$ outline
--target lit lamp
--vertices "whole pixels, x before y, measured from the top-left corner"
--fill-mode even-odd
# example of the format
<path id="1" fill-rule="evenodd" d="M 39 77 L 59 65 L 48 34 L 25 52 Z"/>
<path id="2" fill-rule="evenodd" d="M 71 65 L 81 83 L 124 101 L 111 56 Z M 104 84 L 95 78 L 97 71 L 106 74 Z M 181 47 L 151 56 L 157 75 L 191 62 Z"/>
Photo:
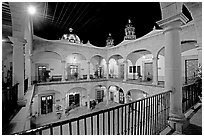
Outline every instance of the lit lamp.
<path id="1" fill-rule="evenodd" d="M 28 20 L 29 26 L 29 32 L 30 30 L 29 34 L 30 32 L 31 42 L 30 40 L 31 44 L 30 42 L 31 46 L 30 53 L 32 52 L 32 47 L 33 33 L 33 21 L 32 17 L 35 13 L 36 15 L 36 8 L 34 6 L 30 5 L 29 7 L 28 5 L 27 11 L 30 16 L 28 18 L 30 19 Z"/>
<path id="2" fill-rule="evenodd" d="M 34 15 L 36 12 L 36 10 L 34 6 L 30 5 L 28 8 L 28 12 L 30 15 Z"/>

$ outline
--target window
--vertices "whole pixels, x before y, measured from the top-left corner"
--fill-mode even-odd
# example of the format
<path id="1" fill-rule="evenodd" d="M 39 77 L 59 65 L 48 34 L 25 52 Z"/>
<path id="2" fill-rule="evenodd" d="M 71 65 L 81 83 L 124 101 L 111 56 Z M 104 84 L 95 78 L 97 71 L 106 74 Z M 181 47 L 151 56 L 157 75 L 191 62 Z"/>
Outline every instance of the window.
<path id="1" fill-rule="evenodd" d="M 129 73 L 133 73 L 133 66 L 130 66 L 129 69 Z"/>

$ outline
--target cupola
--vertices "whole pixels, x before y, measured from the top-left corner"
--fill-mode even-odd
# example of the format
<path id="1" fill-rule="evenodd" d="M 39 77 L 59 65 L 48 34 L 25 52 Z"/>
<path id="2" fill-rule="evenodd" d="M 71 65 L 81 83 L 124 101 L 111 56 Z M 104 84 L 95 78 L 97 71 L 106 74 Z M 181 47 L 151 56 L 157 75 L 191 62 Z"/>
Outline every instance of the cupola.
<path id="1" fill-rule="evenodd" d="M 114 46 L 114 41 L 111 35 L 111 33 L 109 33 L 109 35 L 106 41 L 106 47 L 110 47 Z"/>
<path id="2" fill-rule="evenodd" d="M 131 20 L 129 18 L 128 23 L 126 26 L 125 31 L 125 35 L 124 40 L 135 40 L 136 38 L 135 32 L 135 28 L 132 24 Z"/>

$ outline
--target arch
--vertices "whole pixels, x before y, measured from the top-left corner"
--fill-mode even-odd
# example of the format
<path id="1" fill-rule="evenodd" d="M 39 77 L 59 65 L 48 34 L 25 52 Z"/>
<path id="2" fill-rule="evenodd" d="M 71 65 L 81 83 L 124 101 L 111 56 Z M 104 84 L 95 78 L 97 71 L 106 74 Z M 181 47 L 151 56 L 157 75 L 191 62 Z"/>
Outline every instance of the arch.
<path id="1" fill-rule="evenodd" d="M 107 72 L 106 68 L 107 68 L 105 57 L 104 59 L 103 56 L 99 55 L 94 55 L 90 60 L 90 73 L 92 78 L 103 78 L 105 74 L 106 70 Z"/>
<path id="2" fill-rule="evenodd" d="M 43 57 L 48 59 L 53 58 L 61 61 L 62 59 L 61 55 L 59 53 L 52 51 L 39 51 L 41 52 L 37 52 L 31 56 L 31 57 L 33 61 L 33 62 L 37 62 L 39 59 L 39 58 L 43 56 Z"/>
<path id="3" fill-rule="evenodd" d="M 128 91 L 126 95 L 127 101 L 128 102 L 134 101 L 139 99 L 144 98 L 149 94 L 144 91 L 139 89 L 132 89 Z"/>
<path id="4" fill-rule="evenodd" d="M 189 50 L 196 48 L 197 41 L 193 40 L 188 40 L 184 41 L 181 41 L 181 53 L 182 53 Z"/>
<path id="5" fill-rule="evenodd" d="M 163 46 L 162 48 L 157 51 L 156 57 L 158 58 L 159 55 L 165 56 L 164 55 L 165 52 L 164 51 L 165 47 Z"/>
<path id="6" fill-rule="evenodd" d="M 116 85 L 110 85 L 108 88 L 109 100 L 119 103 L 124 104 L 125 102 L 125 97 L 124 90 L 118 86 Z"/>
<path id="7" fill-rule="evenodd" d="M 68 93 L 69 92 L 74 92 L 75 90 L 79 90 L 79 88 L 81 92 L 83 90 L 87 91 L 87 89 L 83 87 L 75 87 L 70 89 L 66 92 Z"/>
<path id="8" fill-rule="evenodd" d="M 118 54 L 113 54 L 115 55 L 111 55 L 108 59 L 108 61 L 112 58 L 116 60 L 123 59 L 124 57 L 122 55 Z"/>
<path id="9" fill-rule="evenodd" d="M 69 56 L 79 56 L 81 60 L 86 60 L 86 57 L 82 54 L 78 52 L 74 52 L 68 55 L 67 54 L 67 58 Z"/>
<path id="10" fill-rule="evenodd" d="M 90 61 L 94 58 L 102 58 L 106 60 L 106 57 L 102 55 L 98 54 L 96 54 L 90 57 Z"/>
<path id="11" fill-rule="evenodd" d="M 185 2 L 184 4 L 183 2 L 182 9 L 183 14 L 189 19 L 188 23 L 189 22 L 194 19 L 193 18 L 192 14 L 189 9 L 188 6 L 187 2 Z"/>
<path id="12" fill-rule="evenodd" d="M 196 48 L 197 41 L 195 40 L 185 40 L 181 41 L 181 53 L 186 51 L 189 50 Z M 164 46 L 158 50 L 157 53 L 157 59 L 159 55 L 165 56 L 165 47 Z"/>
<path id="13" fill-rule="evenodd" d="M 55 90 L 42 90 L 44 91 L 40 91 L 40 92 L 36 94 L 40 95 L 38 94 L 45 94 L 54 93 L 61 94 L 61 95 L 63 94 L 59 91 Z"/>
<path id="14" fill-rule="evenodd" d="M 152 52 L 146 49 L 141 49 L 133 51 L 127 55 L 127 59 L 128 59 L 133 63 L 131 64 L 135 64 L 137 60 L 143 56 L 148 54 L 152 54 Z"/>

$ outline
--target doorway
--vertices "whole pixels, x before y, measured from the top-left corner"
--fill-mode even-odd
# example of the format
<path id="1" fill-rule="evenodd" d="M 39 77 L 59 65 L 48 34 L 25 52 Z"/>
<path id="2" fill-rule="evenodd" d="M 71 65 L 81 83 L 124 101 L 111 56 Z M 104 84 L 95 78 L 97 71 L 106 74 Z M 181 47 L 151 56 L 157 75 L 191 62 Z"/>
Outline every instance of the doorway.
<path id="1" fill-rule="evenodd" d="M 48 79 L 50 74 L 48 73 L 51 71 L 47 70 L 48 68 L 48 64 L 36 64 L 37 71 L 36 74 L 37 72 L 36 76 L 37 76 L 36 80 L 39 82 L 46 82 L 47 81 L 47 77 Z"/>
<path id="2" fill-rule="evenodd" d="M 80 94 L 78 93 L 76 94 L 70 94 L 69 97 L 69 107 L 71 105 L 80 106 Z"/>
<path id="3" fill-rule="evenodd" d="M 103 102 L 104 92 L 104 90 L 99 90 L 97 91 L 96 92 L 96 99 L 98 103 Z"/>
<path id="4" fill-rule="evenodd" d="M 49 95 L 45 96 L 41 96 L 41 114 L 47 114 L 53 112 L 53 95 Z"/>
<path id="5" fill-rule="evenodd" d="M 79 69 L 78 65 L 69 65 L 67 68 L 67 73 L 68 77 L 67 75 L 68 79 L 77 79 L 78 77 L 79 72 L 78 74 L 78 67 Z"/>
<path id="6" fill-rule="evenodd" d="M 152 62 L 147 62 L 149 63 L 145 63 L 144 66 L 144 74 L 145 80 L 150 81 L 152 80 L 153 76 L 153 67 Z"/>
<path id="7" fill-rule="evenodd" d="M 113 101 L 114 101 L 114 92 L 110 92 L 110 100 Z"/>
<path id="8" fill-rule="evenodd" d="M 119 92 L 119 103 L 124 104 L 124 94 L 122 89 L 120 89 Z"/>

